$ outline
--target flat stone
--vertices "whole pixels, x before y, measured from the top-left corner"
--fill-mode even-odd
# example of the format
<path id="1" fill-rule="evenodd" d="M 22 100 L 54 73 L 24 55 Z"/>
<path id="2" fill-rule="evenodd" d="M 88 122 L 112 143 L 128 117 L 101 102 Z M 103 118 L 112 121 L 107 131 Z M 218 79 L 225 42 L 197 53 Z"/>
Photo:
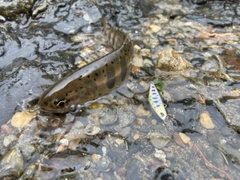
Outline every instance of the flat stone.
<path id="1" fill-rule="evenodd" d="M 213 129 L 215 126 L 213 123 L 209 114 L 206 110 L 205 112 L 203 112 L 200 116 L 200 122 L 203 127 L 207 129 Z"/>

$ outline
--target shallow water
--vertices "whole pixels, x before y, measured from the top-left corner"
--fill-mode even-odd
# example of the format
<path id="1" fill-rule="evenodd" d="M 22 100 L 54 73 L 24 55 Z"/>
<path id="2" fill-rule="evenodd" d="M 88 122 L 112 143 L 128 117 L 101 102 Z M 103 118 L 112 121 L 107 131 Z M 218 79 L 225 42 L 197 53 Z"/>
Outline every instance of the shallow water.
<path id="1" fill-rule="evenodd" d="M 183 143 L 177 134 L 173 133 L 157 116 L 150 107 L 147 100 L 148 94 L 149 82 L 158 78 L 164 84 L 161 94 L 169 116 L 168 120 L 176 132 L 181 132 L 190 137 L 192 143 L 196 144 L 208 161 L 229 174 L 232 179 L 238 179 L 239 175 L 240 149 L 239 135 L 240 129 L 239 113 L 240 97 L 239 84 L 240 80 L 239 71 L 239 50 L 240 27 L 239 14 L 240 4 L 232 1 L 205 1 L 201 0 L 193 1 L 149 1 L 145 0 L 133 1 L 78 1 L 72 2 L 64 1 L 36 1 L 31 11 L 24 11 L 19 15 L 17 8 L 0 18 L 0 91 L 3 104 L 0 108 L 0 116 L 1 130 L 0 135 L 1 157 L 1 178 L 10 179 L 153 179 L 163 179 L 171 176 L 177 179 L 230 179 L 227 175 L 208 164 L 195 147 L 188 143 Z M 38 108 L 37 101 L 46 88 L 78 68 L 79 64 L 86 64 L 106 54 L 109 50 L 106 46 L 102 32 L 103 27 L 99 19 L 104 16 L 113 27 L 117 27 L 129 34 L 135 45 L 135 50 L 133 60 L 133 72 L 123 86 L 86 108 L 79 114 L 75 116 L 69 113 L 65 115 L 52 115 L 41 112 Z M 168 72 L 157 69 L 159 54 L 168 46 L 172 47 L 178 55 L 190 62 L 194 66 L 178 72 L 174 71 Z M 213 123 L 214 127 L 204 126 L 201 116 Z"/>

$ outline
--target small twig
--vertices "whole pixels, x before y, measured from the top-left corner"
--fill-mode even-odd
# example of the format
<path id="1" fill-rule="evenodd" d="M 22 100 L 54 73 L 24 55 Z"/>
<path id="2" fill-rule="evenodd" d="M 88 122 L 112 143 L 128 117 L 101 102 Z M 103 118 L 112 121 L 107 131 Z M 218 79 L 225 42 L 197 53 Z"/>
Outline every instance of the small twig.
<path id="1" fill-rule="evenodd" d="M 228 173 L 221 169 L 215 166 L 210 162 L 206 159 L 202 152 L 198 147 L 197 145 L 190 141 L 188 144 L 191 146 L 194 146 L 200 154 L 205 161 L 211 166 L 215 169 L 223 173 L 227 176 L 229 180 L 233 180 Z"/>
<path id="2" fill-rule="evenodd" d="M 224 156 L 224 152 L 223 154 L 220 150 L 220 152 L 222 155 L 227 165 L 229 165 L 228 161 L 225 155 Z"/>

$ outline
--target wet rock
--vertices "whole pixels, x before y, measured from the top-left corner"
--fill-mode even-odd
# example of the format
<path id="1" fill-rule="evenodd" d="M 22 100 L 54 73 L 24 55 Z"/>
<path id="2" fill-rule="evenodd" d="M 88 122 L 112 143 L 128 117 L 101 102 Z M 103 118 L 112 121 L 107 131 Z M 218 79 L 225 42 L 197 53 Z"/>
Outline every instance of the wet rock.
<path id="1" fill-rule="evenodd" d="M 10 125 L 4 124 L 1 126 L 1 132 L 8 134 L 11 134 L 12 133 L 12 129 L 8 126 Z"/>
<path id="2" fill-rule="evenodd" d="M 137 67 L 143 67 L 144 63 L 143 65 L 143 59 L 141 55 L 135 54 L 134 55 L 132 60 L 132 64 Z"/>
<path id="3" fill-rule="evenodd" d="M 45 11 L 46 11 L 46 10 L 48 7 L 48 2 L 49 4 L 48 0 L 44 0 L 39 2 L 38 0 L 34 5 L 32 15 L 34 19 L 35 17 L 35 20 L 37 15 L 38 17 L 37 18 L 41 18 L 39 17 L 40 15 L 39 14 Z M 42 15 L 41 17 L 43 17 Z"/>
<path id="4" fill-rule="evenodd" d="M 159 42 L 157 38 L 153 38 L 148 36 L 144 36 L 143 39 L 144 44 L 148 47 L 153 48 L 154 48 L 159 45 Z"/>
<path id="5" fill-rule="evenodd" d="M 144 116 L 149 117 L 151 114 L 151 112 L 147 110 L 146 111 L 146 107 L 145 109 L 143 105 L 139 105 L 137 108 L 136 113 L 139 117 Z"/>
<path id="6" fill-rule="evenodd" d="M 5 22 L 7 20 L 2 16 L 0 14 L 0 22 Z"/>
<path id="7" fill-rule="evenodd" d="M 6 147 L 14 141 L 16 141 L 18 139 L 15 135 L 11 134 L 13 135 L 9 135 L 4 138 L 3 145 Z"/>
<path id="8" fill-rule="evenodd" d="M 5 154 L 1 161 L 1 165 L 8 168 L 8 171 L 10 171 L 8 175 L 9 176 L 13 175 L 13 176 L 17 177 L 22 173 L 23 169 L 24 162 L 23 155 L 22 155 L 20 150 L 16 148 L 15 148 L 11 150 L 6 154 Z M 2 171 L 1 176 L 3 173 Z M 4 177 L 3 175 L 2 177 Z"/>
<path id="9" fill-rule="evenodd" d="M 68 145 L 68 140 L 72 140 L 84 138 L 86 137 L 86 134 L 88 129 L 87 128 L 85 132 L 85 128 L 84 126 L 80 121 L 76 121 L 72 126 L 71 129 L 72 130 L 68 132 L 65 136 L 66 139 L 61 139 L 62 143 L 66 145 Z"/>
<path id="10" fill-rule="evenodd" d="M 89 171 L 84 171 L 84 172 L 80 174 L 78 179 L 86 180 L 93 179 L 94 179 L 93 173 Z M 71 178 L 70 176 L 69 180 Z M 73 178 L 72 177 L 72 179 L 73 179 Z M 75 177 L 75 179 L 76 179 L 76 178 Z"/>
<path id="11" fill-rule="evenodd" d="M 102 156 L 98 154 L 93 154 L 92 157 L 92 162 L 95 164 L 97 164 L 101 158 Z"/>
<path id="12" fill-rule="evenodd" d="M 4 55 L 5 54 L 5 50 L 4 47 L 0 47 L 0 57 Z"/>
<path id="13" fill-rule="evenodd" d="M 99 115 L 98 113 L 99 118 L 99 122 L 104 125 L 108 125 L 112 124 L 117 121 L 118 118 L 117 111 L 116 109 L 108 108 L 103 108 L 99 109 Z"/>
<path id="14" fill-rule="evenodd" d="M 132 98 L 134 95 L 134 93 L 130 91 L 125 87 L 121 87 L 117 89 L 117 92 L 122 95 L 128 98 Z"/>
<path id="15" fill-rule="evenodd" d="M 137 159 L 133 158 L 135 159 L 130 160 L 128 166 L 127 164 L 126 180 L 137 180 L 142 179 L 142 174 L 141 174 L 143 170 L 142 166 L 143 168 L 143 166 L 141 161 Z"/>
<path id="16" fill-rule="evenodd" d="M 208 112 L 207 111 L 203 112 L 200 116 L 200 122 L 203 127 L 207 129 L 213 129 L 215 126 L 213 123 L 211 118 Z"/>
<path id="17" fill-rule="evenodd" d="M 185 135 L 185 134 L 180 132 L 179 135 L 182 141 L 186 144 L 191 140 L 189 136 Z"/>
<path id="18" fill-rule="evenodd" d="M 94 126 L 96 125 L 89 124 L 85 127 L 84 131 L 85 131 L 87 135 L 94 135 L 98 134 L 101 130 L 100 127 Z"/>
<path id="19" fill-rule="evenodd" d="M 19 179 L 20 180 L 28 179 L 32 179 L 36 170 L 36 165 L 30 165 L 30 166 L 26 168 L 24 172 Z"/>
<path id="20" fill-rule="evenodd" d="M 98 167 L 99 171 L 103 172 L 107 172 L 111 170 L 113 166 L 111 159 L 107 156 L 102 156 L 100 160 L 99 160 L 97 164 L 97 169 Z"/>
<path id="21" fill-rule="evenodd" d="M 131 106 L 124 106 L 126 107 L 122 107 L 117 110 L 118 115 L 119 119 L 119 126 L 122 127 L 122 128 L 127 126 L 131 124 L 135 120 L 135 116 L 133 112 L 131 110 Z"/>
<path id="22" fill-rule="evenodd" d="M 233 129 L 237 131 L 240 130 L 240 123 L 239 118 L 240 120 L 240 114 L 238 110 L 238 109 L 240 105 L 240 100 L 238 99 L 230 99 L 225 102 L 222 103 L 218 102 L 215 103 L 220 111 L 223 115 L 226 121 Z"/>
<path id="23" fill-rule="evenodd" d="M 158 68 L 163 71 L 179 71 L 184 70 L 188 68 L 192 68 L 192 64 L 190 63 L 184 58 L 169 46 L 167 46 L 163 51 L 159 53 L 158 63 L 157 64 L 157 68 Z"/>
<path id="24" fill-rule="evenodd" d="M 21 144 L 18 144 L 22 151 L 22 155 L 24 156 L 24 160 L 27 161 L 32 159 L 33 155 L 36 151 L 36 147 L 35 149 L 34 145 L 30 144 L 22 143 L 21 141 Z"/>
<path id="25" fill-rule="evenodd" d="M 166 154 L 161 150 L 155 149 L 154 157 L 162 161 L 162 162 L 166 163 Z"/>
<path id="26" fill-rule="evenodd" d="M 149 49 L 143 48 L 145 49 L 141 49 L 140 54 L 142 57 L 146 57 L 151 58 L 153 56 L 154 52 L 153 52 Z"/>
<path id="27" fill-rule="evenodd" d="M 221 128 L 221 134 L 225 136 L 230 136 L 234 134 L 234 131 L 231 129 L 233 128 L 231 128 L 227 126 L 223 128 Z"/>
<path id="28" fill-rule="evenodd" d="M 19 17 L 21 13 L 26 14 L 28 16 L 30 16 L 31 10 L 35 1 L 33 0 L 25 0 L 23 1 L 19 0 L 15 0 L 9 1 L 1 0 L 0 3 L 0 15 L 4 16 L 6 19 L 10 20 L 14 20 Z"/>
<path id="29" fill-rule="evenodd" d="M 124 137 L 128 136 L 129 135 L 131 131 L 131 127 L 127 126 L 129 127 L 121 128 L 118 129 L 118 130 L 120 134 Z"/>
<path id="30" fill-rule="evenodd" d="M 97 6 L 96 6 L 91 3 L 86 2 L 88 1 L 75 1 L 77 2 L 73 3 L 70 9 L 69 15 L 62 21 L 59 21 L 54 27 L 54 29 L 67 34 L 75 34 L 78 30 L 80 27 L 87 26 L 92 23 L 94 23 L 98 21 L 102 16 Z"/>
<path id="31" fill-rule="evenodd" d="M 102 143 L 103 143 L 104 147 L 106 147 L 106 152 L 103 151 L 103 155 L 104 153 L 108 154 L 115 163 L 115 165 L 121 165 L 125 163 L 125 159 L 127 154 L 126 155 L 127 149 L 127 147 L 123 137 L 119 135 L 117 136 L 112 135 L 108 135 Z"/>
<path id="32" fill-rule="evenodd" d="M 227 141 L 222 140 L 220 141 L 222 142 L 218 143 L 215 144 L 217 148 L 218 148 L 225 154 L 234 162 L 238 164 L 240 164 L 240 152 L 236 149 L 235 149 L 226 142 Z"/>
<path id="33" fill-rule="evenodd" d="M 155 24 L 153 24 L 149 26 L 149 30 L 145 33 L 156 33 L 161 30 L 161 27 Z"/>
<path id="34" fill-rule="evenodd" d="M 167 145 L 171 140 L 171 137 L 169 136 L 165 136 L 161 134 L 157 133 L 149 133 L 148 135 L 148 139 L 149 138 L 151 143 L 157 148 L 160 149 Z"/>
<path id="35" fill-rule="evenodd" d="M 20 129 L 24 127 L 28 124 L 29 124 L 29 123 L 36 114 L 34 111 L 33 113 L 27 112 L 16 112 L 12 118 L 11 121 L 11 125 L 15 127 Z"/>
<path id="36" fill-rule="evenodd" d="M 145 14 L 145 16 L 149 14 L 150 12 L 151 14 L 151 12 L 154 7 L 155 0 L 140 0 L 139 3 L 139 5 L 143 13 L 144 16 Z"/>

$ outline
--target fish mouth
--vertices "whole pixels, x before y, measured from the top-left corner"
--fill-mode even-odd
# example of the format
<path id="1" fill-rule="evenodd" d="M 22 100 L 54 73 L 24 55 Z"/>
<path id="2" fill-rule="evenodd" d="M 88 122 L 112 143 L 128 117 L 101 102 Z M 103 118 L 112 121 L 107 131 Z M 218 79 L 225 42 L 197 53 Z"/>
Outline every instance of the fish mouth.
<path id="1" fill-rule="evenodd" d="M 52 109 L 47 109 L 43 107 L 40 107 L 40 110 L 44 112 L 55 113 L 56 113 L 56 110 Z"/>
<path id="2" fill-rule="evenodd" d="M 40 110 L 46 113 L 59 114 L 64 114 L 68 113 L 68 110 L 66 109 L 61 109 L 63 110 L 59 109 L 47 109 L 43 107 L 40 107 Z"/>

